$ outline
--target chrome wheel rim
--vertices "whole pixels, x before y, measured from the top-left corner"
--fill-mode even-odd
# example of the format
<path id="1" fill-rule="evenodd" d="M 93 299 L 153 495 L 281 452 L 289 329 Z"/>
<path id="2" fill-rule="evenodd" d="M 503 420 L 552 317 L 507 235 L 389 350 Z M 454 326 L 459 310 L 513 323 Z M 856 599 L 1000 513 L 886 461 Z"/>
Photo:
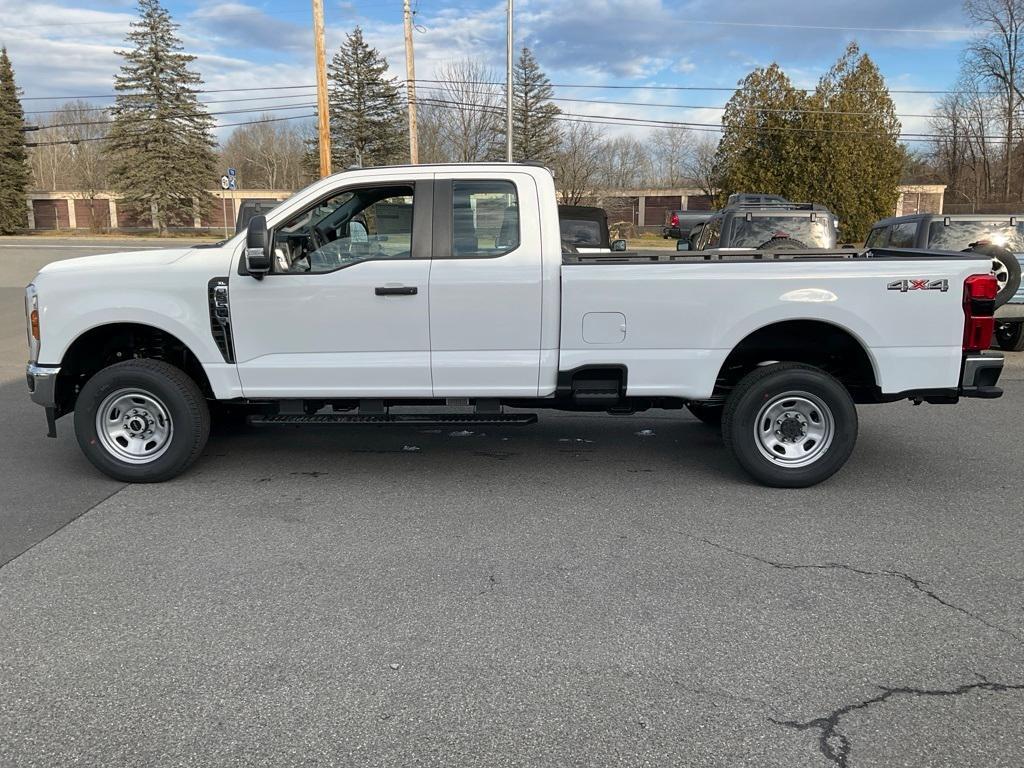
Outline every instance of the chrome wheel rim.
<path id="1" fill-rule="evenodd" d="M 829 450 L 835 431 L 834 419 L 830 409 L 821 399 L 810 393 L 793 391 L 774 396 L 763 405 L 754 424 L 754 438 L 759 451 L 768 460 L 774 464 L 788 468 L 798 468 L 807 466 L 819 460 Z"/>
<path id="2" fill-rule="evenodd" d="M 119 460 L 131 464 L 143 464 L 151 462 L 163 455 L 169 447 L 173 433 L 173 426 L 168 410 L 159 398 L 148 392 L 136 389 L 121 389 L 106 396 L 96 414 L 96 431 L 101 444 L 107 452 Z"/>
<path id="3" fill-rule="evenodd" d="M 992 257 L 992 275 L 996 278 L 999 292 L 1003 290 L 1009 281 L 1009 272 L 1002 260 L 996 257 Z"/>

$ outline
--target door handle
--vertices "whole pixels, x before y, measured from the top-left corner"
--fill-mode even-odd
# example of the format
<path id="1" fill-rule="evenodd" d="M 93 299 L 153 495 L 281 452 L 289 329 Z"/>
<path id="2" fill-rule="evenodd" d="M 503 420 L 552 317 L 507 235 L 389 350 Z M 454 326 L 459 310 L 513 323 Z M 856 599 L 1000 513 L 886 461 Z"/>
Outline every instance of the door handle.
<path id="1" fill-rule="evenodd" d="M 419 289 L 415 286 L 379 286 L 375 288 L 375 295 L 380 296 L 403 296 L 416 295 Z"/>

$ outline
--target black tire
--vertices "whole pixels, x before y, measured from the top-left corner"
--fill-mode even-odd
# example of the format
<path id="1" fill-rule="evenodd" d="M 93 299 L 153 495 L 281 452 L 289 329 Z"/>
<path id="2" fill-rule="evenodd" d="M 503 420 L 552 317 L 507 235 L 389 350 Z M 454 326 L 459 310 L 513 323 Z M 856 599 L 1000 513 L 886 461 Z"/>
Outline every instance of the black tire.
<path id="1" fill-rule="evenodd" d="M 74 413 L 76 437 L 83 452 L 93 465 L 112 478 L 125 482 L 140 483 L 162 482 L 175 477 L 186 469 L 198 458 L 206 444 L 210 429 L 210 414 L 204 395 L 192 378 L 178 368 L 159 360 L 137 359 L 115 364 L 103 369 L 88 380 L 78 397 Z M 111 421 L 120 420 L 126 423 L 130 415 L 115 404 L 103 405 L 110 398 L 125 397 L 131 403 L 139 403 L 144 415 L 132 424 L 169 423 L 166 439 L 160 442 L 162 452 L 152 458 L 142 457 L 138 464 L 122 459 L 107 444 L 127 438 L 101 437 L 98 432 L 97 417 L 100 407 L 110 408 Z M 146 403 L 143 397 L 133 400 L 129 393 L 138 393 L 154 399 L 156 405 Z M 161 417 L 160 408 L 165 411 L 166 421 Z"/>
<path id="2" fill-rule="evenodd" d="M 777 363 L 755 369 L 740 381 L 727 400 L 723 415 L 722 433 L 725 443 L 741 466 L 758 481 L 768 486 L 792 488 L 806 487 L 822 482 L 841 468 L 849 458 L 856 442 L 858 427 L 857 412 L 850 394 L 839 381 L 821 369 L 798 363 Z M 756 431 L 758 422 L 765 417 L 764 409 L 781 408 L 778 436 L 785 430 L 784 440 L 777 440 L 780 459 L 768 459 L 769 449 Z M 824 436 L 819 440 L 808 438 L 802 445 L 800 431 L 808 426 L 813 431 L 815 423 L 827 435 L 829 422 L 831 426 L 831 439 Z M 806 451 L 809 462 L 800 466 L 798 457 Z M 764 440 L 773 440 L 771 434 L 765 433 Z M 794 457 L 786 458 L 785 452 L 794 452 Z M 795 466 L 787 466 L 784 462 L 793 462 Z M 798 414 L 803 408 L 807 415 Z"/>
<path id="3" fill-rule="evenodd" d="M 717 427 L 721 425 L 723 416 L 724 404 L 711 405 L 699 402 L 693 402 L 686 405 L 691 414 L 703 423 L 710 426 Z"/>
<path id="4" fill-rule="evenodd" d="M 975 252 L 984 255 L 993 261 L 992 275 L 997 275 L 997 279 L 1004 279 L 1000 276 L 1005 275 L 1005 280 L 995 299 L 995 307 L 998 308 L 1005 304 L 1015 295 L 1021 284 L 1021 267 L 1014 253 L 1000 246 L 990 243 L 979 242 L 973 244 L 964 252 Z"/>
<path id="5" fill-rule="evenodd" d="M 1005 351 L 1012 351 L 1017 352 L 1024 351 L 1024 322 L 1020 321 L 1012 322 L 996 322 L 995 338 L 999 348 Z"/>

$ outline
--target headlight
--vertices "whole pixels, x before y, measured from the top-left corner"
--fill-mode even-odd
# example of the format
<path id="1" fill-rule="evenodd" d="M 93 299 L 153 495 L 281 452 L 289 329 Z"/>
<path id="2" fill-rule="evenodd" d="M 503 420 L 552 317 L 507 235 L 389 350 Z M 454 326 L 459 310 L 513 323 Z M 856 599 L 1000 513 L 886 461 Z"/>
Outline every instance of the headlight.
<path id="1" fill-rule="evenodd" d="M 29 349 L 29 362 L 37 363 L 40 344 L 40 326 L 38 302 L 38 297 L 34 284 L 29 284 L 26 289 L 25 302 L 27 325 L 27 333 Z"/>

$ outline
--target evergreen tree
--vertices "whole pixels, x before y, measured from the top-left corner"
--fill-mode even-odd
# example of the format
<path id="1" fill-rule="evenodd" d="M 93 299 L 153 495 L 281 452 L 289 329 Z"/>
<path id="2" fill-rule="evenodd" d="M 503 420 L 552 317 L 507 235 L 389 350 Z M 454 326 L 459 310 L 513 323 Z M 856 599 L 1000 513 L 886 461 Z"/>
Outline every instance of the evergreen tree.
<path id="1" fill-rule="evenodd" d="M 805 100 L 804 94 L 793 87 L 789 79 L 776 63 L 766 68 L 754 70 L 739 83 L 739 88 L 727 103 L 723 118 L 723 136 L 718 148 L 717 162 L 721 175 L 723 197 L 733 192 L 751 192 L 790 195 L 802 182 L 803 167 L 799 133 L 792 130 L 799 119 Z"/>
<path id="2" fill-rule="evenodd" d="M 892 214 L 898 197 L 898 187 L 904 162 L 904 155 L 898 140 L 901 127 L 895 112 L 895 107 L 877 67 L 866 54 L 862 54 L 855 43 L 851 43 L 836 63 L 821 79 L 808 104 L 802 125 L 806 143 L 813 157 L 813 171 L 805 176 L 806 190 L 804 197 L 827 205 L 840 216 L 842 240 L 862 241 L 873 222 Z"/>
<path id="3" fill-rule="evenodd" d="M 24 116 L 19 98 L 19 90 L 15 84 L 13 68 L 5 47 L 0 52 L 0 235 L 12 233 L 27 226 L 26 194 L 28 183 L 28 169 L 24 129 Z"/>
<path id="4" fill-rule="evenodd" d="M 340 169 L 351 165 L 368 166 L 392 164 L 408 160 L 407 125 L 396 79 L 386 77 L 387 61 L 380 53 L 365 42 L 361 29 L 357 26 L 335 54 L 328 68 L 332 156 L 333 164 Z"/>
<path id="5" fill-rule="evenodd" d="M 716 158 L 722 181 L 722 197 L 732 192 L 759 192 L 780 194 L 793 200 L 824 203 L 840 218 L 842 240 L 863 240 L 872 222 L 891 214 L 896 204 L 903 157 L 898 141 L 900 127 L 892 101 L 876 65 L 852 43 L 809 96 L 794 88 L 777 64 L 748 74 L 727 105 L 723 120 L 723 136 Z"/>
<path id="6" fill-rule="evenodd" d="M 117 52 L 125 61 L 115 79 L 116 100 L 112 112 L 113 119 L 107 148 L 110 155 L 112 178 L 127 200 L 155 210 L 157 227 L 162 235 L 173 222 L 190 225 L 196 204 L 209 203 L 206 191 L 216 180 L 213 128 L 213 120 L 203 109 L 197 97 L 202 82 L 200 76 L 189 68 L 195 57 L 185 53 L 176 33 L 178 27 L 158 0 L 138 0 L 139 21 L 133 22 L 127 39 L 133 48 Z"/>
<path id="7" fill-rule="evenodd" d="M 549 165 L 553 163 L 559 144 L 559 131 L 557 121 L 560 109 L 550 101 L 553 93 L 549 78 L 544 74 L 530 50 L 524 46 L 513 70 L 513 159 L 517 161 L 534 160 Z"/>

